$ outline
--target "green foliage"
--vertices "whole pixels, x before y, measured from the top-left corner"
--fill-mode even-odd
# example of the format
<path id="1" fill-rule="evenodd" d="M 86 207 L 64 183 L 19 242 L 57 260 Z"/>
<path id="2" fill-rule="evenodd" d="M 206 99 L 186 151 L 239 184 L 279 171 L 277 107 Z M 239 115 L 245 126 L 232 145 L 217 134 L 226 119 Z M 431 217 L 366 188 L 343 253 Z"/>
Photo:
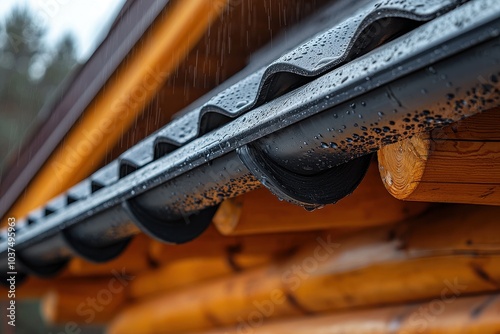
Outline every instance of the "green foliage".
<path id="1" fill-rule="evenodd" d="M 38 114 L 43 105 L 50 97 L 76 63 L 75 44 L 73 37 L 69 35 L 64 36 L 55 48 L 51 49 L 43 42 L 47 31 L 38 24 L 35 16 L 26 8 L 16 7 L 0 24 L 0 178 L 9 153 L 17 149 L 30 130 L 34 128 Z"/>

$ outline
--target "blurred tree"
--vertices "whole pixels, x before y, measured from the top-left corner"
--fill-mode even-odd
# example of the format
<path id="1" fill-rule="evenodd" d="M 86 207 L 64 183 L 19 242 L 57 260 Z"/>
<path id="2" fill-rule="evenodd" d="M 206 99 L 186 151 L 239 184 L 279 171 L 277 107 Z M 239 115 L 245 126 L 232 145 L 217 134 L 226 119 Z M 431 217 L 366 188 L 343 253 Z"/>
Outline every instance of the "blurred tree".
<path id="1" fill-rule="evenodd" d="M 15 9 L 7 21 L 4 28 L 5 32 L 4 40 L 2 44 L 2 71 L 4 75 L 5 73 L 3 87 L 1 94 L 2 100 L 10 102 L 20 96 L 26 96 L 26 92 L 21 91 L 18 86 L 28 83 L 29 68 L 33 60 L 41 51 L 40 39 L 44 32 L 35 25 L 29 13 L 25 10 Z"/>
<path id="2" fill-rule="evenodd" d="M 52 50 L 43 41 L 47 31 L 38 24 L 35 15 L 30 12 L 28 8 L 15 7 L 10 14 L 5 17 L 0 27 L 0 178 L 8 155 L 12 151 L 19 146 L 33 124 L 38 112 L 67 74 L 76 63 L 75 48 L 75 43 L 72 35 L 66 35 Z"/>
<path id="3" fill-rule="evenodd" d="M 57 45 L 54 53 L 49 64 L 45 67 L 45 71 L 40 86 L 41 90 L 44 102 L 52 96 L 61 83 L 62 79 L 65 78 L 76 63 L 75 42 L 72 36 L 68 34 L 66 34 Z"/>
<path id="4" fill-rule="evenodd" d="M 8 163 L 9 158 L 15 158 L 14 154 L 28 133 L 34 126 L 35 120 L 42 106 L 54 93 L 57 88 L 76 63 L 75 44 L 72 35 L 65 35 L 55 47 L 49 48 L 44 42 L 46 30 L 38 24 L 35 16 L 27 8 L 15 7 L 0 23 L 0 180 Z M 19 304 L 18 312 L 24 316 L 18 320 L 16 333 L 60 333 L 64 331 L 56 328 L 46 328 L 39 316 L 39 304 L 35 302 Z"/>

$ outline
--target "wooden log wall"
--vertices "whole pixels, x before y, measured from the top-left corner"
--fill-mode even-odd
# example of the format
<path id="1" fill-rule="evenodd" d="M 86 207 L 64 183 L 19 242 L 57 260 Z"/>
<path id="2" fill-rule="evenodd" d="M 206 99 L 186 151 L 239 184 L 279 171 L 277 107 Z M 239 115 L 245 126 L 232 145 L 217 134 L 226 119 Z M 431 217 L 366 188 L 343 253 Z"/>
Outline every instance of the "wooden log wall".
<path id="1" fill-rule="evenodd" d="M 489 296 L 484 296 L 453 299 L 435 299 L 429 302 L 392 307 L 385 307 L 378 309 L 344 312 L 333 315 L 311 317 L 275 322 L 264 324 L 258 316 L 253 322 L 242 323 L 235 328 L 228 328 L 221 330 L 201 332 L 205 334 L 239 334 L 245 332 L 256 334 L 336 334 L 345 333 L 368 334 L 384 334 L 395 333 L 414 334 L 429 333 L 452 334 L 472 333 L 483 334 L 496 334 L 500 325 L 500 295 L 494 294 Z"/>
<path id="2" fill-rule="evenodd" d="M 238 324 L 239 319 L 249 319 L 256 310 L 272 309 L 266 320 L 356 309 L 405 304 L 436 298 L 446 289 L 457 296 L 462 296 L 497 292 L 500 288 L 500 226 L 498 222 L 500 208 L 449 206 L 402 224 L 368 230 L 334 240 L 326 234 L 286 261 L 251 270 L 144 300 L 128 307 L 112 322 L 108 333 L 157 333 L 160 327 L 162 333 L 180 333 Z"/>
<path id="3" fill-rule="evenodd" d="M 406 309 L 411 313 L 413 303 L 428 303 L 444 295 L 454 301 L 438 319 L 458 318 L 457 322 L 471 329 L 465 333 L 495 333 L 500 324 L 491 320 L 489 314 L 497 309 L 485 304 L 486 317 L 464 318 L 473 308 L 462 307 L 454 302 L 475 294 L 487 302 L 500 290 L 500 208 L 492 206 L 447 205 L 433 208 L 425 214 L 399 223 L 359 230 L 336 230 L 229 237 L 220 235 L 214 226 L 193 243 L 180 246 L 163 245 L 141 236 L 131 249 L 148 249 L 147 254 L 127 252 L 129 262 L 137 261 L 132 257 L 147 258 L 147 269 L 137 272 L 121 272 L 122 267 L 110 268 L 107 276 L 90 265 L 88 273 L 84 273 L 85 266 L 77 273 L 68 271 L 55 280 L 47 281 L 31 279 L 18 290 L 18 298 L 43 297 L 42 313 L 49 322 L 59 324 L 73 321 L 82 324 L 110 323 L 109 333 L 179 333 L 208 330 L 249 323 L 261 319 L 255 312 L 262 314 L 263 322 L 254 330 L 278 332 L 275 325 L 286 331 L 290 318 L 297 319 L 297 333 L 307 333 L 305 325 L 315 334 L 317 320 L 317 333 L 329 322 L 341 332 L 347 328 L 364 333 L 360 327 L 366 317 L 379 319 L 380 333 L 384 333 L 391 314 L 395 317 Z M 415 325 L 406 318 L 399 325 L 402 333 L 416 333 Z M 430 333 L 459 333 L 456 327 L 439 330 L 440 321 L 432 324 Z"/>
<path id="4" fill-rule="evenodd" d="M 494 205 L 500 205 L 500 109 L 495 109 L 477 115 L 444 128 L 435 130 L 382 148 L 378 154 L 381 177 L 389 193 L 398 199 L 412 201 L 443 202 Z"/>

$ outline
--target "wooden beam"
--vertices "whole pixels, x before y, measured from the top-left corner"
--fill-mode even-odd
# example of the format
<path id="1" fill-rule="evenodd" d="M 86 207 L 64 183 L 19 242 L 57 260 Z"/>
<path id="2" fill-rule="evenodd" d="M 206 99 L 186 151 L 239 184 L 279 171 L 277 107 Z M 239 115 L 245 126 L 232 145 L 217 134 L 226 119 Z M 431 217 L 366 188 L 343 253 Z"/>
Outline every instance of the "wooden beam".
<path id="1" fill-rule="evenodd" d="M 343 199 L 336 204 L 327 206 L 323 209 L 312 212 L 308 212 L 302 208 L 285 202 L 280 201 L 265 188 L 260 189 L 222 203 L 214 219 L 215 224 L 220 232 L 226 235 L 238 235 L 327 229 L 334 228 L 340 228 L 365 227 L 395 223 L 402 221 L 420 214 L 428 208 L 427 203 L 412 203 L 400 201 L 395 199 L 387 193 L 380 178 L 375 162 L 370 168 L 365 178 L 353 194 Z"/>
<path id="2" fill-rule="evenodd" d="M 181 288 L 186 288 L 197 283 L 208 281 L 212 279 L 241 272 L 243 270 L 264 265 L 269 264 L 274 260 L 272 255 L 260 254 L 248 255 L 240 254 L 231 258 L 223 257 L 197 257 L 187 258 L 171 262 L 157 269 L 143 273 L 136 278 L 130 285 L 129 294 L 129 298 L 138 299 L 152 296 L 156 296 Z"/>
<path id="3" fill-rule="evenodd" d="M 86 324 L 90 325 L 99 324 L 103 324 L 111 320 L 125 304 L 126 298 L 126 290 L 129 280 L 117 276 L 104 279 L 94 280 L 88 279 L 83 283 L 80 284 L 64 285 L 54 287 L 43 297 L 41 307 L 41 312 L 44 319 L 51 324 L 64 324 L 68 322 L 74 322 L 78 324 Z"/>
<path id="4" fill-rule="evenodd" d="M 380 174 L 389 193 L 400 200 L 461 203 L 493 205 L 500 205 L 500 108 L 479 114 L 444 128 L 435 130 L 382 148 L 378 153 Z"/>
<path id="5" fill-rule="evenodd" d="M 276 322 L 266 322 L 264 313 L 257 313 L 251 318 L 240 322 L 236 328 L 203 332 L 203 334 L 239 334 L 243 333 L 262 334 L 337 334 L 344 333 L 367 334 L 385 334 L 392 333 L 415 334 L 428 333 L 451 334 L 473 333 L 490 334 L 496 334 L 500 328 L 500 295 L 493 294 L 467 298 L 457 298 L 447 296 L 423 303 L 358 311 L 344 312 L 330 315 L 299 318 Z M 164 333 L 160 330 L 158 334 Z"/>
<path id="6" fill-rule="evenodd" d="M 293 317 L 365 307 L 376 307 L 384 305 L 409 303 L 425 299 L 437 298 L 445 290 L 456 289 L 457 295 L 499 291 L 497 282 L 500 278 L 500 257 L 496 255 L 476 258 L 472 256 L 445 256 L 375 265 L 368 268 L 352 269 L 346 273 L 324 272 L 319 276 L 313 276 L 302 270 L 293 276 L 293 265 L 286 269 L 273 267 L 251 271 L 237 276 L 233 276 L 188 289 L 150 299 L 139 301 L 123 310 L 112 322 L 109 333 L 157 333 L 157 328 L 164 328 L 164 333 L 174 333 L 187 331 L 202 330 L 238 324 L 239 319 L 250 319 L 253 313 L 273 308 L 266 318 L 273 319 L 288 317 Z M 302 281 L 299 275 L 306 277 Z M 484 276 L 491 280 L 485 281 Z"/>
<path id="7" fill-rule="evenodd" d="M 108 333 L 157 333 L 158 327 L 167 333 L 201 330 L 238 324 L 239 319 L 248 319 L 253 313 L 272 308 L 265 318 L 278 318 L 385 305 L 409 303 L 439 297 L 445 291 L 453 296 L 491 292 L 500 290 L 500 226 L 498 222 L 500 207 L 467 207 L 451 206 L 438 210 L 413 221 L 393 227 L 377 228 L 336 240 L 326 235 L 310 244 L 288 261 L 209 282 L 191 288 L 160 296 L 132 305 L 123 311 L 112 323 Z"/>
<path id="8" fill-rule="evenodd" d="M 159 264 L 169 264 L 184 259 L 205 257 L 210 258 L 219 257 L 233 263 L 237 266 L 248 268 L 248 264 L 244 264 L 250 256 L 260 257 L 265 260 L 271 258 L 278 260 L 287 257 L 302 245 L 312 240 L 318 236 L 318 232 L 296 233 L 287 233 L 272 235 L 261 235 L 234 237 L 221 235 L 212 224 L 201 236 L 191 242 L 180 245 L 170 245 L 158 242 L 152 242 L 150 248 L 150 256 L 152 260 Z"/>
<path id="9" fill-rule="evenodd" d="M 181 245 L 170 245 L 158 242 L 152 242 L 150 252 L 151 260 L 160 267 L 141 274 L 131 285 L 129 293 L 131 297 L 136 299 L 185 287 L 214 278 L 239 272 L 289 258 L 304 244 L 314 240 L 320 232 L 294 233 L 288 233 L 272 235 L 262 235 L 231 237 L 221 235 L 212 224 L 202 236 L 187 244 Z M 337 235 L 349 232 L 349 230 L 331 232 Z"/>

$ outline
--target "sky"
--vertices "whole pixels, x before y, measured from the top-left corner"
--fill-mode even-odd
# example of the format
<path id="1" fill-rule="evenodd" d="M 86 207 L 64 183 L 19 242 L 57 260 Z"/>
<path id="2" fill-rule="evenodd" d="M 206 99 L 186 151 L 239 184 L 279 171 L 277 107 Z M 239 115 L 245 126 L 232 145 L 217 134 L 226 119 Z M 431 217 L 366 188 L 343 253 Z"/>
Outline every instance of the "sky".
<path id="1" fill-rule="evenodd" d="M 125 0 L 0 0 L 0 20 L 3 22 L 5 18 L 16 5 L 27 6 L 39 19 L 42 24 L 47 30 L 47 37 L 46 41 L 48 45 L 55 45 L 63 35 L 68 32 L 72 33 L 76 40 L 77 44 L 77 56 L 80 61 L 86 60 L 92 53 L 104 36 L 101 34 L 106 31 Z"/>

